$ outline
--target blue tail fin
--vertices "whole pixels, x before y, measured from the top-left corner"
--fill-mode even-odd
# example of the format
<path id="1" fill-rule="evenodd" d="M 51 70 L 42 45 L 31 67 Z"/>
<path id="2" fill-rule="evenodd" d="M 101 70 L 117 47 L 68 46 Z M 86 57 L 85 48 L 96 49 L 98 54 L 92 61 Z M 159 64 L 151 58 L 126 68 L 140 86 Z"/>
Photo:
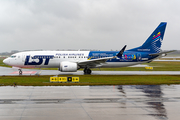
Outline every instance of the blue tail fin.
<path id="1" fill-rule="evenodd" d="M 159 25 L 149 37 L 144 43 L 143 45 L 137 48 L 135 48 L 128 51 L 140 51 L 138 52 L 142 51 L 140 52 L 144 51 L 148 52 L 148 51 L 152 53 L 159 53 L 161 49 L 160 50 L 162 43 L 166 27 L 167 22 L 166 24 L 166 22 L 161 22 Z"/>

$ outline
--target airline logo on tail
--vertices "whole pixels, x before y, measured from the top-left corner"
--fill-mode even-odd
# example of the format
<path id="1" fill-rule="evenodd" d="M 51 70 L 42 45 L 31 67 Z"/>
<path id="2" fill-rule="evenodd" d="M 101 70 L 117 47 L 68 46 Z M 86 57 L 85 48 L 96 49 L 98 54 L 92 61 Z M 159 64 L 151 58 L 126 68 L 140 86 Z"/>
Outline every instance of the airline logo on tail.
<path id="1" fill-rule="evenodd" d="M 155 40 L 159 38 L 160 38 L 161 32 L 157 32 L 159 33 L 155 36 L 154 34 L 153 39 L 154 40 L 155 38 Z"/>
<path id="2" fill-rule="evenodd" d="M 158 32 L 156 36 L 155 34 L 152 39 L 153 39 L 153 40 L 152 44 L 151 42 L 153 50 L 158 53 L 160 52 L 160 48 L 162 43 L 161 34 L 161 32 Z"/>

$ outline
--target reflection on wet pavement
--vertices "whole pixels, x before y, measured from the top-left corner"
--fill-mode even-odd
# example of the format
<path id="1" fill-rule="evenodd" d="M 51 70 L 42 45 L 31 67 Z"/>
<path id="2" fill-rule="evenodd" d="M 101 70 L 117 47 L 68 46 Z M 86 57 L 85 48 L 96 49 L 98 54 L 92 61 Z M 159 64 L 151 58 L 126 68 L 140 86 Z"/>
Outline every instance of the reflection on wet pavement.
<path id="1" fill-rule="evenodd" d="M 150 105 L 151 108 L 155 110 L 151 111 L 148 111 L 151 113 L 148 115 L 151 115 L 159 119 L 168 119 L 166 110 L 163 103 L 163 95 L 160 85 L 145 85 L 141 86 L 136 86 L 136 89 L 141 89 L 143 93 L 144 92 L 146 95 L 144 96 L 147 96 L 151 101 L 146 102 L 147 105 Z"/>
<path id="2" fill-rule="evenodd" d="M 101 119 L 105 120 L 114 119 L 122 119 L 145 120 L 165 120 L 169 119 L 178 120 L 180 116 L 179 114 L 180 108 L 180 85 L 173 85 L 169 86 L 163 85 L 164 86 L 156 85 L 142 85 L 124 86 L 120 85 L 118 86 L 66 86 L 48 87 L 50 86 L 42 87 L 23 86 L 11 87 L 0 87 L 0 119 L 3 120 L 26 120 L 30 119 L 37 120 L 41 119 L 45 120 L 54 119 Z"/>

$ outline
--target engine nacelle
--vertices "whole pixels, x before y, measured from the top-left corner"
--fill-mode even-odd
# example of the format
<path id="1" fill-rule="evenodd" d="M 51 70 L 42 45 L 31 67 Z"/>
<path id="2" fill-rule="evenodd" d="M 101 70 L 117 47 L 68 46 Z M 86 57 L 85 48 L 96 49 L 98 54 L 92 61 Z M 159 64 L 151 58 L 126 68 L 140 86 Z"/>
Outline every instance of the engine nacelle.
<path id="1" fill-rule="evenodd" d="M 77 63 L 69 62 L 61 62 L 60 65 L 60 71 L 63 72 L 76 72 L 78 68 Z"/>

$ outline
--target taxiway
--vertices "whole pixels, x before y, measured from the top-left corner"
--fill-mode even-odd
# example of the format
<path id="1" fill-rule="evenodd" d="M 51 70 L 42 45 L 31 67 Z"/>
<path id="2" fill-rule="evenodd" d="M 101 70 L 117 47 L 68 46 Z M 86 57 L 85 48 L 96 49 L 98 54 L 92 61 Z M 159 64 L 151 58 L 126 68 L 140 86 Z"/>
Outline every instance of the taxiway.
<path id="1" fill-rule="evenodd" d="M 92 75 L 180 75 L 180 71 L 92 71 Z M 57 70 L 45 70 L 29 69 L 22 69 L 23 73 L 23 75 L 84 75 L 83 71 L 71 72 L 61 72 Z M 16 69 L 4 67 L 0 67 L 0 76 L 4 76 L 2 75 L 8 76 L 15 75 L 19 75 L 18 70 Z"/>

